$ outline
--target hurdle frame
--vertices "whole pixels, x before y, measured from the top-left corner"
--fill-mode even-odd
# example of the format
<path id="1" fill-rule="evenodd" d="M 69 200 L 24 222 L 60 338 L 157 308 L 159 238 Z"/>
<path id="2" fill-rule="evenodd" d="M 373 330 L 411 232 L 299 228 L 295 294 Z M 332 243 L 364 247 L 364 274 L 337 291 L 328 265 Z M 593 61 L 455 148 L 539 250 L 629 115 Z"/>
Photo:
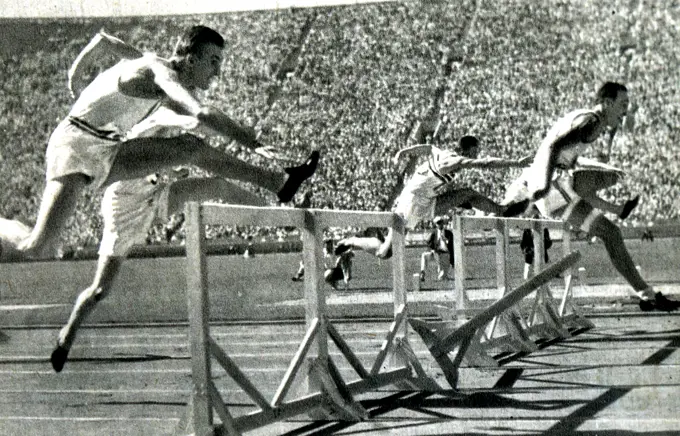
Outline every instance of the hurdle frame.
<path id="1" fill-rule="evenodd" d="M 573 266 L 580 258 L 580 253 L 573 252 L 543 270 L 500 298 L 471 319 L 462 323 L 428 322 L 413 318 L 409 320 L 412 327 L 420 336 L 443 373 L 451 388 L 456 389 L 458 381 L 458 371 L 464 359 L 474 366 L 488 366 L 487 360 L 497 362 L 487 355 L 483 344 L 479 341 L 485 334 L 485 330 L 495 319 L 510 311 L 524 298 L 534 292 L 538 292 L 542 286 L 558 274 Z"/>
<path id="2" fill-rule="evenodd" d="M 360 420 L 366 418 L 366 412 L 352 396 L 392 384 L 402 387 L 433 391 L 441 388 L 425 372 L 408 342 L 407 329 L 408 323 L 404 259 L 405 249 L 405 232 L 403 219 L 395 213 L 343 211 L 244 206 L 190 202 L 185 205 L 186 222 L 187 294 L 193 386 L 186 419 L 178 427 L 178 434 L 212 435 L 221 434 L 233 435 L 303 413 L 319 413 L 321 418 L 337 418 L 345 420 Z M 255 223 L 262 226 L 295 226 L 302 229 L 303 243 L 305 314 L 306 333 L 285 374 L 272 400 L 268 401 L 230 358 L 210 336 L 210 316 L 207 277 L 205 226 L 213 224 L 247 225 Z M 392 260 L 394 319 L 370 370 L 365 368 L 329 320 L 323 285 L 323 255 L 321 247 L 322 228 L 344 226 L 348 223 L 360 227 L 390 227 L 393 231 Z M 231 415 L 212 380 L 212 362 L 213 358 L 253 401 L 260 410 L 237 417 Z M 330 337 L 360 378 L 347 384 L 329 355 L 328 345 Z M 284 401 L 297 376 L 301 372 L 305 378 L 307 395 L 291 401 Z M 221 424 L 214 424 L 214 412 L 220 417 Z"/>
<path id="3" fill-rule="evenodd" d="M 564 289 L 558 305 L 547 281 L 541 284 L 535 295 L 528 314 L 523 314 L 519 305 L 515 305 L 493 319 L 484 332 L 480 331 L 476 339 L 470 347 L 465 359 L 475 366 L 498 366 L 498 362 L 490 357 L 486 351 L 492 348 L 499 348 L 512 353 L 528 353 L 536 350 L 540 341 L 563 339 L 569 337 L 575 332 L 579 332 L 593 327 L 592 323 L 586 319 L 573 302 L 573 268 L 570 266 L 563 271 Z M 456 305 L 454 309 L 441 307 L 440 312 L 443 318 L 452 320 L 460 325 L 464 322 L 464 318 L 479 313 L 479 309 L 473 308 L 465 286 L 466 273 L 465 268 L 465 235 L 475 231 L 493 231 L 495 239 L 496 282 L 497 298 L 502 298 L 509 292 L 511 279 L 509 271 L 510 229 L 515 226 L 522 229 L 530 228 L 533 235 L 535 256 L 532 268 L 534 276 L 540 274 L 546 266 L 543 258 L 544 248 L 543 232 L 546 228 L 560 231 L 562 236 L 562 250 L 563 258 L 571 254 L 571 229 L 568 223 L 559 220 L 489 217 L 456 216 L 451 224 L 454 237 L 454 257 Z M 503 326 L 506 334 L 499 336 L 494 336 L 499 325 Z"/>

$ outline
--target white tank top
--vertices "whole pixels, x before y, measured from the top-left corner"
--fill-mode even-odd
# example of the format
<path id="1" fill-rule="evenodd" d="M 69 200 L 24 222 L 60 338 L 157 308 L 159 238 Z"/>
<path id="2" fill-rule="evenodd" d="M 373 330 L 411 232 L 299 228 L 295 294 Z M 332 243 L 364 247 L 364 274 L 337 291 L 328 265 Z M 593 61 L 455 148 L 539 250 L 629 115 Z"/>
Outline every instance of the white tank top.
<path id="1" fill-rule="evenodd" d="M 148 115 L 153 108 L 159 103 L 159 99 L 148 99 L 128 96 L 121 92 L 118 85 L 121 73 L 125 64 L 129 60 L 123 60 L 97 76 L 82 92 L 68 115 L 78 118 L 98 130 L 114 131 L 123 136 L 134 126 Z"/>
<path id="2" fill-rule="evenodd" d="M 430 156 L 429 154 L 427 161 L 418 165 L 412 176 L 405 186 L 405 190 L 430 198 L 436 196 L 436 188 L 454 181 L 456 171 L 447 170 L 443 172 L 443 168 L 449 167 L 451 162 L 460 159 L 459 155 L 448 150 L 444 150 L 432 145 Z"/>
<path id="3" fill-rule="evenodd" d="M 557 121 L 548 132 L 540 147 L 545 148 L 552 143 L 558 138 L 563 136 L 575 127 L 575 125 L 581 124 L 583 121 L 582 117 L 595 117 L 599 119 L 599 115 L 591 110 L 581 109 L 569 113 Z M 582 142 L 571 145 L 559 153 L 556 164 L 560 167 L 567 169 L 572 168 L 576 160 L 576 158 L 584 153 L 590 143 Z"/>

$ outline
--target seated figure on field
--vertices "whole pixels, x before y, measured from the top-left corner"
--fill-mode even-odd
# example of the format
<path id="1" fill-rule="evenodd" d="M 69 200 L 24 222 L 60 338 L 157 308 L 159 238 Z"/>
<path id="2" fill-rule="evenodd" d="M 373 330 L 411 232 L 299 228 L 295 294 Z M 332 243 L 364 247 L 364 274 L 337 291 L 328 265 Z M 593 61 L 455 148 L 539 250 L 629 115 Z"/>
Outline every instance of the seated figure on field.
<path id="1" fill-rule="evenodd" d="M 334 266 L 327 268 L 324 273 L 324 279 L 326 283 L 330 284 L 333 289 L 337 289 L 339 282 L 343 282 L 345 290 L 349 289 L 349 283 L 352 278 L 352 268 L 354 253 L 352 250 L 348 250 L 337 256 Z"/>
<path id="2" fill-rule="evenodd" d="M 400 150 L 394 157 L 395 164 L 405 154 L 427 155 L 427 161 L 417 166 L 412 176 L 406 183 L 395 203 L 393 211 L 405 219 L 407 229 L 411 229 L 424 220 L 432 220 L 435 216 L 447 214 L 454 207 L 474 208 L 487 213 L 504 216 L 514 216 L 523 212 L 529 201 L 506 206 L 500 205 L 486 196 L 456 181 L 456 175 L 459 171 L 469 168 L 493 169 L 525 166 L 529 162 L 528 158 L 515 160 L 490 157 L 478 158 L 479 148 L 479 140 L 472 136 L 463 136 L 459 142 L 459 153 L 442 149 L 431 144 L 413 146 Z M 365 251 L 382 258 L 391 258 L 392 230 L 390 229 L 385 237 L 365 237 L 357 236 L 344 239 L 338 242 L 336 249 L 336 255 L 351 248 Z"/>

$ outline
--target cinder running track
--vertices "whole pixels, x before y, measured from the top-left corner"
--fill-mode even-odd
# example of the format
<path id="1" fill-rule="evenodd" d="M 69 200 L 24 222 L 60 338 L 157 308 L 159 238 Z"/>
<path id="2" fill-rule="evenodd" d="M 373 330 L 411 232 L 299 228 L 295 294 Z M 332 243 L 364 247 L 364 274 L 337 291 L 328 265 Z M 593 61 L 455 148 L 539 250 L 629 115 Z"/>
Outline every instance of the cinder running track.
<path id="1" fill-rule="evenodd" d="M 279 435 L 327 434 L 414 435 L 655 435 L 680 434 L 680 315 L 644 314 L 631 312 L 590 315 L 597 328 L 492 370 L 462 369 L 459 390 L 433 395 L 385 390 L 364 399 L 363 404 L 370 412 L 370 420 L 361 423 L 313 422 L 304 415 L 248 433 Z M 125 326 L 85 328 L 62 374 L 53 374 L 47 358 L 56 334 L 55 328 L 5 328 L 0 332 L 0 435 L 89 435 L 170 435 L 185 411 L 191 385 L 186 325 Z M 302 323 L 212 326 L 212 335 L 270 400 L 286 368 L 305 332 Z M 374 357 L 387 330 L 388 322 L 336 322 L 337 328 L 367 366 Z M 217 385 L 234 416 L 252 410 L 249 400 L 217 369 Z M 419 339 L 412 334 L 411 341 L 416 353 L 441 385 L 445 385 Z M 351 382 L 353 375 L 348 364 L 331 348 L 344 376 Z"/>

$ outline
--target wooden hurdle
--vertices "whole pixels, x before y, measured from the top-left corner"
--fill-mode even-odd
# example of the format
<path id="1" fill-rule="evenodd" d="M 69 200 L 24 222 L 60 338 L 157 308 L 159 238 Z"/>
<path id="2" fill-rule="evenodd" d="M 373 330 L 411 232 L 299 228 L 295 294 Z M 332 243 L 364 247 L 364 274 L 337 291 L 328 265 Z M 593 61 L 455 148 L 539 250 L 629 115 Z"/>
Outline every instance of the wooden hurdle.
<path id="1" fill-rule="evenodd" d="M 550 266 L 502 297 L 468 321 L 458 326 L 441 323 L 430 323 L 416 319 L 409 320 L 415 331 L 422 337 L 430 352 L 442 370 L 447 381 L 452 388 L 456 388 L 458 380 L 458 370 L 464 358 L 469 359 L 469 353 L 478 354 L 475 359 L 481 359 L 485 354 L 472 348 L 479 347 L 479 338 L 485 334 L 485 329 L 493 320 L 516 307 L 521 300 L 533 292 L 540 292 L 540 289 L 554 277 L 574 265 L 580 259 L 580 255 L 577 251 L 568 255 Z M 449 355 L 454 354 L 453 360 Z"/>
<path id="2" fill-rule="evenodd" d="M 308 413 L 328 419 L 358 420 L 365 419 L 366 411 L 353 399 L 355 395 L 392 384 L 410 389 L 437 390 L 441 388 L 425 372 L 408 343 L 407 330 L 408 322 L 404 262 L 405 241 L 403 219 L 396 214 L 384 212 L 362 212 L 239 206 L 188 203 L 185 210 L 186 218 L 187 286 L 189 314 L 193 388 L 187 417 L 178 426 L 177 434 L 214 435 L 234 435 L 303 413 Z M 303 259 L 305 266 L 304 289 L 306 305 L 306 333 L 273 398 L 267 400 L 210 335 L 205 240 L 205 225 L 227 223 L 232 225 L 295 226 L 303 231 Z M 394 319 L 371 368 L 366 369 L 328 318 L 323 283 L 322 230 L 327 227 L 344 226 L 348 223 L 361 227 L 390 227 L 394 231 L 392 264 L 393 276 Z M 237 417 L 231 415 L 212 380 L 211 365 L 213 358 L 252 400 L 259 410 Z M 344 382 L 328 351 L 328 338 L 333 341 L 358 375 L 358 380 Z M 298 373 L 306 380 L 306 395 L 288 401 L 287 397 Z M 218 414 L 221 424 L 214 424 L 213 412 Z"/>
<path id="3" fill-rule="evenodd" d="M 542 283 L 528 309 L 519 304 L 513 306 L 504 311 L 492 320 L 484 331 L 479 331 L 476 339 L 469 347 L 466 358 L 470 364 L 477 366 L 498 366 L 498 361 L 489 357 L 488 351 L 492 348 L 499 348 L 502 352 L 523 353 L 535 351 L 538 347 L 537 342 L 567 338 L 577 332 L 593 327 L 592 323 L 584 317 L 572 301 L 573 270 L 570 265 L 562 274 L 564 279 L 564 288 L 559 305 L 552 295 L 549 284 L 549 280 Z M 443 318 L 453 320 L 460 325 L 469 317 L 479 313 L 479 308 L 474 308 L 465 285 L 466 276 L 465 263 L 465 235 L 474 232 L 493 231 L 496 243 L 496 286 L 498 298 L 504 297 L 511 288 L 510 267 L 509 263 L 510 229 L 514 226 L 521 228 L 530 228 L 534 237 L 534 274 L 540 273 L 544 267 L 544 245 L 543 232 L 546 227 L 562 234 L 562 252 L 565 257 L 571 253 L 571 232 L 566 222 L 554 220 L 487 217 L 469 217 L 459 216 L 453 219 L 456 308 L 439 308 Z"/>

